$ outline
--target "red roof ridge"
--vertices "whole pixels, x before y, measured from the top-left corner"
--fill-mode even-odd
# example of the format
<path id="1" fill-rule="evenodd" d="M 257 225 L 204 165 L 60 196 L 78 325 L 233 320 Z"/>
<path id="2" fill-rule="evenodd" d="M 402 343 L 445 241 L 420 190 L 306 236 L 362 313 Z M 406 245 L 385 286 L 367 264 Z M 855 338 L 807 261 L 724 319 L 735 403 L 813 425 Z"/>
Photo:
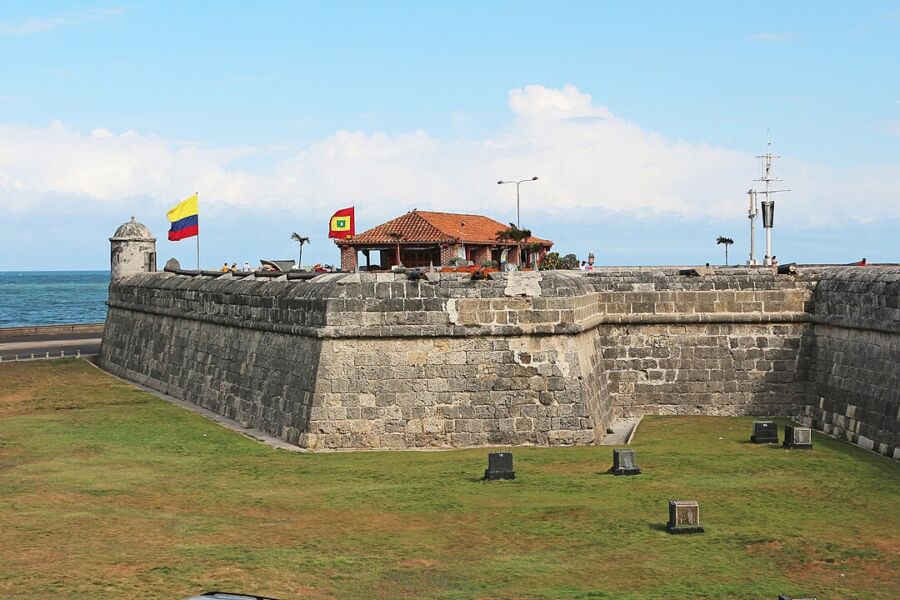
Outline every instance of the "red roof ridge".
<path id="1" fill-rule="evenodd" d="M 464 216 L 482 218 L 493 220 L 493 218 L 482 215 L 471 213 L 445 212 L 447 211 L 427 211 L 416 209 L 409 212 L 415 212 L 421 214 L 453 215 L 454 216 Z"/>

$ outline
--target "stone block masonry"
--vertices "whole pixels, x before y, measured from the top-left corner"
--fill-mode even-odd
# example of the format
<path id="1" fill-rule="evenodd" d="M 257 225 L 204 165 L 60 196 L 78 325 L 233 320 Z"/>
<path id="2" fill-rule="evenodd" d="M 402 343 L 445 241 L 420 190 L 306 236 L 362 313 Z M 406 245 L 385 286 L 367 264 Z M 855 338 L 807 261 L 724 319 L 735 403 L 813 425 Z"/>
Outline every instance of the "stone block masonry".
<path id="1" fill-rule="evenodd" d="M 529 300 L 504 298 L 507 281 L 471 282 L 467 276 L 446 277 L 436 284 L 411 282 L 388 273 L 353 275 L 326 275 L 309 282 L 227 280 L 162 274 L 152 278 L 133 276 L 111 286 L 107 329 L 99 363 L 109 371 L 246 423 L 293 443 L 313 449 L 368 448 L 457 447 L 484 445 L 564 445 L 593 443 L 610 422 L 611 410 L 582 383 L 582 360 L 591 358 L 591 350 L 571 336 L 530 336 L 536 324 L 498 326 L 493 323 L 462 325 L 457 310 L 478 312 L 478 303 L 519 302 L 502 310 L 518 314 Z"/>
<path id="2" fill-rule="evenodd" d="M 510 338 L 487 336 L 465 337 L 407 338 L 400 342 L 391 338 L 351 339 L 330 339 L 323 342 L 317 379 L 318 383 L 307 434 L 301 435 L 300 444 L 312 448 L 391 448 L 538 444 L 545 445 L 589 443 L 594 440 L 594 421 L 588 396 L 583 393 L 578 378 L 569 376 L 578 365 L 567 340 Z"/>
<path id="3" fill-rule="evenodd" d="M 716 324 L 665 324 L 637 327 L 602 327 L 594 340 L 603 356 L 600 369 L 606 374 L 608 393 L 617 413 L 623 416 L 639 416 L 645 414 L 743 415 L 796 415 L 803 407 L 803 373 L 799 371 L 797 357 L 802 341 L 803 326 L 795 324 Z"/>
<path id="4" fill-rule="evenodd" d="M 307 281 L 239 280 L 169 274 L 139 274 L 116 281 L 110 287 L 109 316 L 99 363 L 111 372 L 210 409 L 307 448 L 389 448 L 588 444 L 599 441 L 615 417 L 648 414 L 779 415 L 800 417 L 886 455 L 897 453 L 900 318 L 896 318 L 898 268 L 819 269 L 797 276 L 776 276 L 767 270 L 729 269 L 698 278 L 680 274 L 678 270 L 643 268 L 591 272 L 515 272 L 476 282 L 462 274 L 443 274 L 419 282 L 389 273 L 329 274 Z"/>
<path id="5" fill-rule="evenodd" d="M 865 448 L 900 459 L 900 269 L 871 269 L 843 268 L 822 274 L 816 287 L 811 319 L 815 325 L 808 339 L 809 366 L 806 405 L 802 422 L 831 434 L 843 437 Z"/>

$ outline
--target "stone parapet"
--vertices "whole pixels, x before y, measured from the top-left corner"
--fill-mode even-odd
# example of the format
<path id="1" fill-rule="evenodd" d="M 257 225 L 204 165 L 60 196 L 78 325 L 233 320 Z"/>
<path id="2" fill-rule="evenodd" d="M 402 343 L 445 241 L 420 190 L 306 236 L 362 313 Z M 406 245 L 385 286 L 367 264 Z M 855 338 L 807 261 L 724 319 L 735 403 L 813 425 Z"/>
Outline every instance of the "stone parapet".
<path id="1" fill-rule="evenodd" d="M 467 275 L 445 275 L 433 283 L 427 280 L 409 281 L 405 275 L 385 274 L 332 274 L 308 281 L 240 280 L 181 276 L 168 273 L 130 276 L 110 288 L 109 306 L 119 309 L 200 320 L 225 325 L 316 337 L 391 337 L 578 334 L 602 324 L 649 324 L 727 322 L 801 322 L 807 319 L 806 305 L 811 293 L 809 289 L 676 291 L 598 292 L 585 283 L 585 277 L 564 272 L 541 273 L 508 273 L 496 279 L 474 281 Z M 531 287 L 520 282 L 533 280 Z"/>

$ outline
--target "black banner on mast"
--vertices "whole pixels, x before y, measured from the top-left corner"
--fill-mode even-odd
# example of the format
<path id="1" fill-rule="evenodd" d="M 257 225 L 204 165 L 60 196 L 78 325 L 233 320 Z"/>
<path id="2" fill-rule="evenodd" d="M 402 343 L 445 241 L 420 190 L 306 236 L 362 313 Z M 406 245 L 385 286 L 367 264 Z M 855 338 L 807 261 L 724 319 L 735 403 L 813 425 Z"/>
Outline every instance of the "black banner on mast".
<path id="1" fill-rule="evenodd" d="M 764 228 L 773 228 L 774 212 L 774 201 L 767 201 L 769 200 L 761 202 L 763 225 Z"/>

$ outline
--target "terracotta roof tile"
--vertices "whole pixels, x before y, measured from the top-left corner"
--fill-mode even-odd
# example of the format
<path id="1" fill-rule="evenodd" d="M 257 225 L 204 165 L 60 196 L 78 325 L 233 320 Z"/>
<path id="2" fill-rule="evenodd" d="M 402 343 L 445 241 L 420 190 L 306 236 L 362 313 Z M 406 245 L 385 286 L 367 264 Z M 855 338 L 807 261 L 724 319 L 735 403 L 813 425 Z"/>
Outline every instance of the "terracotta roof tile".
<path id="1" fill-rule="evenodd" d="M 498 221 L 479 215 L 421 211 L 415 210 L 365 231 L 348 240 L 337 240 L 342 244 L 393 244 L 397 241 L 389 234 L 398 233 L 402 235 L 401 243 L 441 243 L 498 244 L 497 232 L 509 227 Z M 522 243 L 538 243 L 548 246 L 552 245 L 551 241 L 533 236 Z"/>

